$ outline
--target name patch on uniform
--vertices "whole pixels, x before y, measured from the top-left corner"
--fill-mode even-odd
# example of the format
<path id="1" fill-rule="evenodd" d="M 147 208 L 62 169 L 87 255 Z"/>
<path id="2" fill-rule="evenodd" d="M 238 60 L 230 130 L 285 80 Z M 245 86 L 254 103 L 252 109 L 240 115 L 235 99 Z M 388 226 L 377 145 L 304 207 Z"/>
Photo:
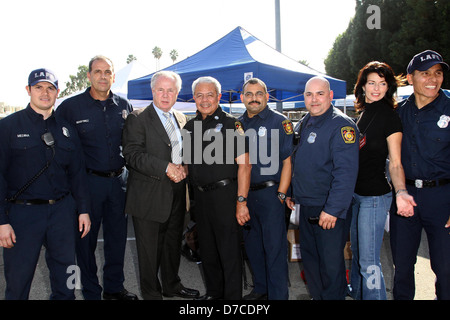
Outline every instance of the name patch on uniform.
<path id="1" fill-rule="evenodd" d="M 236 131 L 241 135 L 245 135 L 241 122 L 237 121 L 236 120 L 235 125 Z"/>
<path id="2" fill-rule="evenodd" d="M 80 120 L 76 121 L 76 124 L 87 123 L 89 122 L 89 119 L 83 119 L 85 120 Z"/>
<path id="3" fill-rule="evenodd" d="M 19 138 L 23 138 L 30 137 L 30 135 L 25 133 L 23 134 L 17 134 L 18 139 Z"/>
<path id="4" fill-rule="evenodd" d="M 284 120 L 282 123 L 284 129 L 286 134 L 289 135 L 293 134 L 294 131 L 293 130 L 292 122 L 289 120 Z"/>
<path id="5" fill-rule="evenodd" d="M 343 139 L 346 144 L 351 144 L 355 143 L 356 139 L 355 130 L 353 127 L 347 126 L 342 128 L 341 129 L 341 134 Z"/>

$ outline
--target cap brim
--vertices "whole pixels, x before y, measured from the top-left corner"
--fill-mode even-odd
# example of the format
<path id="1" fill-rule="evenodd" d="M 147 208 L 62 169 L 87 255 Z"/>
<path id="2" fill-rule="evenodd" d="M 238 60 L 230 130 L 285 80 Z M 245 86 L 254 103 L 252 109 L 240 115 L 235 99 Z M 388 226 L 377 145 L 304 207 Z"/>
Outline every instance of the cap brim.
<path id="1" fill-rule="evenodd" d="M 53 82 L 49 80 L 43 79 L 39 80 L 33 82 L 28 85 L 33 86 L 40 82 L 47 82 L 51 84 L 57 89 L 58 89 L 58 86 Z"/>

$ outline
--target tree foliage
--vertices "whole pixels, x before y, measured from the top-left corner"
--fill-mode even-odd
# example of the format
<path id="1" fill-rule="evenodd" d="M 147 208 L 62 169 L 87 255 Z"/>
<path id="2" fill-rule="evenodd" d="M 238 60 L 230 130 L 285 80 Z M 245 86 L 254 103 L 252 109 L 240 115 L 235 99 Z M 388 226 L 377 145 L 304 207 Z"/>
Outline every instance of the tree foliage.
<path id="1" fill-rule="evenodd" d="M 130 54 L 131 55 L 128 55 L 126 62 L 128 64 L 130 64 L 132 62 L 137 60 L 137 59 L 134 55 Z"/>
<path id="2" fill-rule="evenodd" d="M 351 94 L 360 69 L 369 62 L 374 60 L 383 61 L 389 64 L 397 74 L 405 74 L 408 63 L 415 54 L 428 49 L 434 50 L 442 54 L 445 60 L 450 60 L 450 38 L 448 34 L 450 27 L 450 1 L 446 0 L 355 0 L 355 14 L 346 31 L 337 37 L 325 61 L 325 68 L 328 75 L 347 81 L 347 92 Z M 369 29 L 367 22 L 372 14 L 368 9 L 373 4 L 380 9 L 381 24 L 379 29 Z M 447 76 L 443 85 L 446 89 L 450 87 L 450 80 Z"/>
<path id="3" fill-rule="evenodd" d="M 88 70 L 89 70 L 88 66 L 84 65 L 80 65 L 78 68 L 78 71 L 76 75 L 70 75 L 70 81 L 66 82 L 66 88 L 61 92 L 59 97 L 63 97 L 68 96 L 74 93 L 82 90 L 85 89 L 90 86 L 90 83 L 87 77 Z"/>
<path id="4" fill-rule="evenodd" d="M 156 46 L 155 46 L 152 51 L 152 53 L 154 56 L 156 60 L 156 69 L 159 70 L 159 60 L 161 57 L 163 53 L 162 49 L 160 47 Z"/>
<path id="5" fill-rule="evenodd" d="M 179 55 L 177 50 L 176 49 L 172 49 L 174 50 L 171 50 L 169 54 L 171 59 L 173 62 L 173 63 L 177 60 L 178 56 Z"/>

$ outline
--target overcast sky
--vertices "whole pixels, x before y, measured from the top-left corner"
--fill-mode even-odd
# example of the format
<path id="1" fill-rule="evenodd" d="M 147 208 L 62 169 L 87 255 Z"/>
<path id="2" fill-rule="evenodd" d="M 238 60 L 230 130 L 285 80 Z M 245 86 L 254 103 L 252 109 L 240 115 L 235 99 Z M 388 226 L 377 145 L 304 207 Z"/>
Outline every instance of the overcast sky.
<path id="1" fill-rule="evenodd" d="M 154 72 L 157 65 L 151 51 L 156 45 L 164 51 L 159 65 L 161 69 L 172 64 L 169 53 L 173 48 L 179 52 L 178 62 L 206 47 L 239 26 L 275 49 L 275 0 L 120 0 L 84 0 L 72 1 L 50 0 L 43 1 L 17 0 L 0 2 L 0 101 L 11 105 L 24 106 L 30 101 L 25 89 L 29 73 L 33 70 L 42 67 L 51 68 L 59 76 L 61 90 L 71 75 L 76 74 L 79 65 L 87 65 L 91 57 L 101 54 L 111 57 L 117 70 L 124 67 L 129 54 L 136 56 L 139 62 Z M 306 60 L 312 68 L 324 72 L 323 62 L 338 35 L 345 31 L 355 12 L 355 0 L 281 0 L 281 49 L 284 54 L 296 60 Z"/>

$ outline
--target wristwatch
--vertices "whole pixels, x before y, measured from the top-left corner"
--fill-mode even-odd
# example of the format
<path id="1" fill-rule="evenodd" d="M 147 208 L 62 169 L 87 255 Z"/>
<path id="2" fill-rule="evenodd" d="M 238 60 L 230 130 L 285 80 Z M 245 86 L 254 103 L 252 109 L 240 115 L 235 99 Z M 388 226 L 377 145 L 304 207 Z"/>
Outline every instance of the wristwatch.
<path id="1" fill-rule="evenodd" d="M 277 195 L 280 200 L 285 201 L 286 197 L 286 194 L 282 193 L 283 192 L 278 192 Z"/>
<path id="2" fill-rule="evenodd" d="M 243 203 L 241 202 L 246 202 L 247 200 L 247 198 L 243 196 L 238 196 L 237 201 Z"/>

